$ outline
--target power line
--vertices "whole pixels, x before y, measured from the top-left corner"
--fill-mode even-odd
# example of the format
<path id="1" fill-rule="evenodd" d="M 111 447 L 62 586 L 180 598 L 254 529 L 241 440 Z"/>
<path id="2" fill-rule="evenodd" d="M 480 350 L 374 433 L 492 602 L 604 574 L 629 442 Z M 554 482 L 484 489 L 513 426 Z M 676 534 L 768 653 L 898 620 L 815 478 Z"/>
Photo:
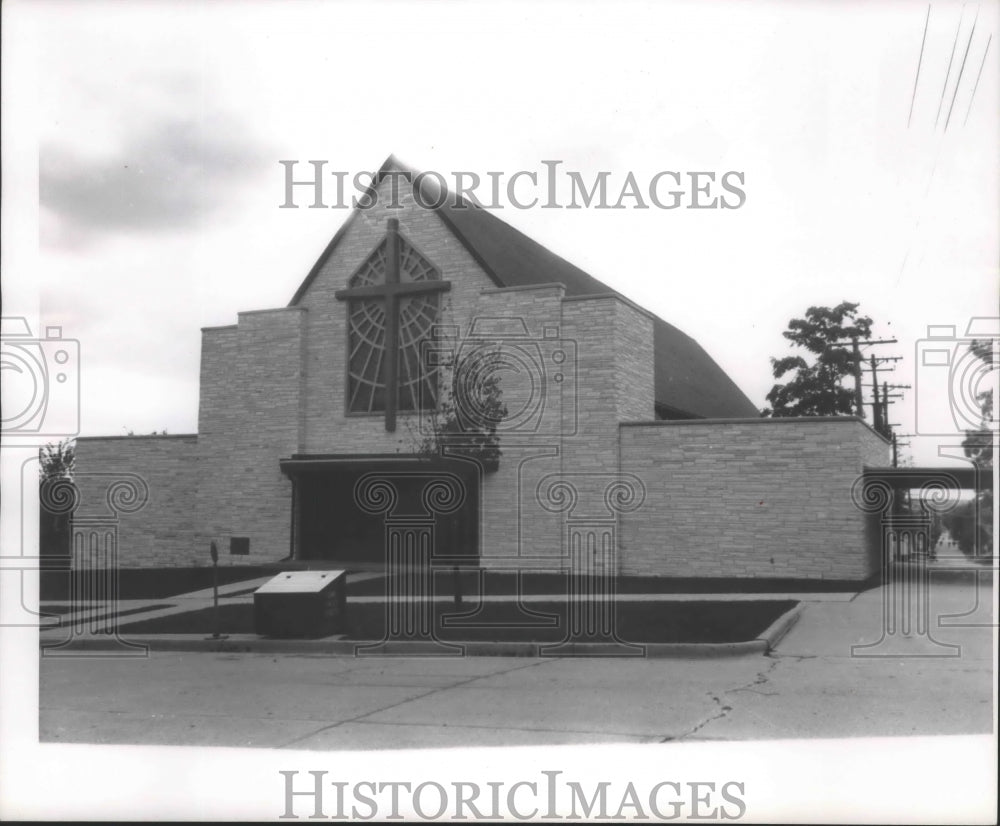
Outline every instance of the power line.
<path id="1" fill-rule="evenodd" d="M 859 340 L 856 336 L 844 342 L 835 341 L 826 343 L 831 347 L 851 345 L 852 351 L 855 405 L 856 415 L 863 419 L 865 415 L 865 403 L 863 399 L 862 384 L 862 364 L 863 360 L 860 350 L 861 346 L 898 343 L 896 339 L 866 340 Z"/>
<path id="2" fill-rule="evenodd" d="M 977 5 L 977 11 L 972 28 L 970 32 L 969 38 L 956 83 L 952 99 L 946 120 L 945 131 L 950 123 L 950 118 L 952 113 L 964 70 L 974 34 L 976 25 L 978 21 L 979 8 Z"/>
<path id="3" fill-rule="evenodd" d="M 931 9 L 931 5 L 929 3 L 925 21 L 925 25 L 916 72 L 913 90 L 911 97 L 911 103 L 908 117 L 907 128 L 909 128 L 911 120 L 920 73 L 929 21 L 929 17 Z"/>
<path id="4" fill-rule="evenodd" d="M 883 339 L 879 340 L 857 340 L 857 346 L 864 346 L 882 344 L 898 343 L 898 340 L 894 339 Z M 854 345 L 854 339 L 849 339 L 844 341 L 827 342 L 829 346 Z"/>
<path id="5" fill-rule="evenodd" d="M 948 81 L 950 78 L 950 73 L 960 31 L 962 19 L 964 12 L 965 4 L 963 4 L 955 37 L 946 75 L 939 102 L 935 123 L 935 130 L 938 124 Z"/>
<path id="6" fill-rule="evenodd" d="M 962 126 L 964 126 L 967 122 L 975 95 L 983 69 L 988 51 L 992 38 L 992 32 L 988 39 L 979 71 L 971 94 L 966 116 Z"/>

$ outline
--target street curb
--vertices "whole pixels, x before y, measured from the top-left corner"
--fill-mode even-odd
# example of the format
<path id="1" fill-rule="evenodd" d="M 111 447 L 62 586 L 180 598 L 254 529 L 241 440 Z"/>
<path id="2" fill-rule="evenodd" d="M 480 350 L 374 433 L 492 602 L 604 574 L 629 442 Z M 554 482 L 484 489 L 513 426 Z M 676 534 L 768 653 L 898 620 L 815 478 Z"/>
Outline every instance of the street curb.
<path id="1" fill-rule="evenodd" d="M 303 639 L 287 639 L 260 637 L 255 635 L 232 635 L 217 639 L 200 635 L 93 636 L 79 637 L 62 650 L 96 652 L 121 650 L 122 640 L 132 646 L 147 646 L 150 651 L 330 655 L 363 658 L 367 656 L 398 657 L 496 656 L 550 658 L 564 657 L 683 658 L 717 658 L 766 654 L 775 647 L 795 623 L 804 609 L 800 602 L 784 613 L 754 640 L 730 643 L 579 643 L 545 644 L 525 642 L 504 642 L 426 643 L 419 641 L 400 641 L 382 644 L 378 641 L 356 641 L 339 638 Z"/>
<path id="2" fill-rule="evenodd" d="M 494 656 L 546 658 L 568 657 L 679 658 L 717 658 L 765 654 L 774 649 L 803 613 L 805 604 L 798 602 L 777 618 L 754 640 L 729 643 L 675 643 L 579 642 L 550 643 L 473 641 L 469 642 L 379 641 L 360 641 L 344 639 L 341 635 L 316 639 L 289 639 L 265 637 L 251 634 L 228 635 L 218 639 L 200 634 L 180 634 L 128 635 L 126 630 L 116 635 L 90 635 L 78 637 L 69 644 L 55 639 L 47 647 L 44 635 L 40 640 L 42 652 L 61 650 L 64 656 L 79 652 L 121 652 L 124 645 L 137 648 L 145 647 L 152 651 L 279 654 L 351 656 L 412 657 Z"/>
<path id="3" fill-rule="evenodd" d="M 600 643 L 543 644 L 523 642 L 473 642 L 440 644 L 403 641 L 382 645 L 377 641 L 363 642 L 340 639 L 281 639 L 257 637 L 250 635 L 235 635 L 218 640 L 197 635 L 150 635 L 146 636 L 122 636 L 119 641 L 112 637 L 79 637 L 69 645 L 58 646 L 64 656 L 79 652 L 104 652 L 121 651 L 123 642 L 131 646 L 147 646 L 151 652 L 193 652 L 283 654 L 348 656 L 362 659 L 367 656 L 396 657 L 415 657 L 492 656 L 544 658 L 573 657 L 672 658 L 718 658 L 768 653 L 769 643 L 763 639 L 732 643 L 660 643 L 630 644 L 626 647 Z M 369 654 L 357 649 L 368 647 L 375 649 Z"/>
<path id="4" fill-rule="evenodd" d="M 800 602 L 777 618 L 757 639 L 766 646 L 765 651 L 772 651 L 798 621 L 805 609 L 804 604 Z"/>

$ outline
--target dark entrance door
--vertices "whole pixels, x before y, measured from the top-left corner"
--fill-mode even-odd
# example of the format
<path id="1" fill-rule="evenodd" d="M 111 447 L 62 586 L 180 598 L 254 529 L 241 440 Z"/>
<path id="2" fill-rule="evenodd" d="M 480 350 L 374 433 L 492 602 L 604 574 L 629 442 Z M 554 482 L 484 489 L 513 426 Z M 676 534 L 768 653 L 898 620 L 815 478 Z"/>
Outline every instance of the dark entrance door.
<path id="1" fill-rule="evenodd" d="M 474 564 L 478 562 L 479 475 L 476 465 L 460 461 L 402 461 L 334 459 L 295 457 L 282 465 L 295 481 L 295 496 L 298 515 L 296 532 L 297 559 L 320 560 L 354 566 L 381 567 L 385 564 L 386 514 L 367 512 L 357 501 L 357 483 L 373 474 L 388 481 L 398 498 L 389 519 L 417 517 L 426 512 L 423 501 L 425 487 L 438 475 L 445 474 L 460 480 L 464 495 L 462 505 L 452 513 L 435 515 L 432 565 Z"/>

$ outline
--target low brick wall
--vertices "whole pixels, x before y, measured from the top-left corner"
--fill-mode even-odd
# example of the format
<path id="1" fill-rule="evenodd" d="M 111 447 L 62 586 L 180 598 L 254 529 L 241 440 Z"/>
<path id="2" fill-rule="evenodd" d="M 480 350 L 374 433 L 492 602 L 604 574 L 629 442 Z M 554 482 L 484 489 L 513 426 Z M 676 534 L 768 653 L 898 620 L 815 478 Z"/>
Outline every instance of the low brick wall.
<path id="1" fill-rule="evenodd" d="M 851 488 L 866 466 L 889 465 L 890 445 L 860 420 L 849 416 L 781 419 L 701 420 L 623 424 L 620 429 L 622 471 L 637 475 L 646 486 L 646 502 L 638 512 L 622 517 L 620 529 L 620 573 L 681 577 L 774 578 L 863 580 L 875 573 L 879 562 L 866 541 L 864 516 L 851 501 Z"/>
<path id="2" fill-rule="evenodd" d="M 207 548 L 195 546 L 195 506 L 198 482 L 197 437 L 193 435 L 178 436 L 102 437 L 76 439 L 76 482 L 80 500 L 73 517 L 74 565 L 104 567 L 105 541 L 109 534 L 118 536 L 118 566 L 124 568 L 208 564 Z M 133 499 L 131 490 L 146 493 L 145 505 Z"/>

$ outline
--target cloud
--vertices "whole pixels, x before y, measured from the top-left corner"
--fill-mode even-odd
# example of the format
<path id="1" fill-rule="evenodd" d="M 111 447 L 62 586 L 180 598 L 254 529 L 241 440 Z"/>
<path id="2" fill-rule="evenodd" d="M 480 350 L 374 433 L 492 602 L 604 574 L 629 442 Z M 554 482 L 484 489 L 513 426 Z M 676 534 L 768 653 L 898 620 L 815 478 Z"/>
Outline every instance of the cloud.
<path id="1" fill-rule="evenodd" d="M 56 219 L 42 222 L 43 245 L 77 246 L 104 235 L 137 232 L 155 233 L 195 227 L 227 203 L 241 187 L 253 180 L 269 165 L 269 153 L 241 122 L 229 116 L 217 115 L 205 118 L 165 117 L 126 136 L 117 152 L 102 158 L 86 157 L 62 143 L 44 145 L 40 157 L 40 205 Z"/>

